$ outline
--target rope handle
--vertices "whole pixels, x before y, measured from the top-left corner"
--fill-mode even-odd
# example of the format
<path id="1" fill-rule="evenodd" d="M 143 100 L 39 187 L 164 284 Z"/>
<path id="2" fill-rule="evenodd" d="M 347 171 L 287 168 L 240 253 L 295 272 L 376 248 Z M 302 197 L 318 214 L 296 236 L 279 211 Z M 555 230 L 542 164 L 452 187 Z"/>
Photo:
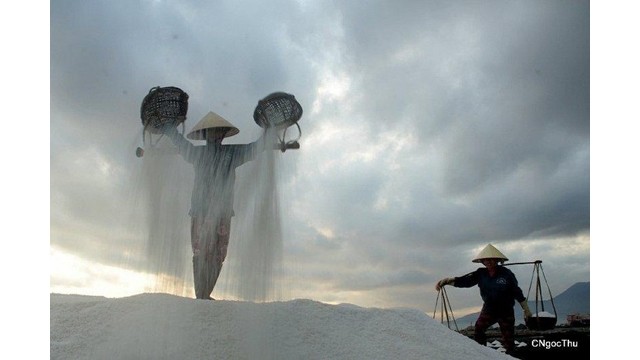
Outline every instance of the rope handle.
<path id="1" fill-rule="evenodd" d="M 451 330 L 451 321 L 454 324 L 456 332 L 460 332 L 458 326 L 454 316 L 450 301 L 444 286 L 438 290 L 435 307 L 434 310 L 433 319 L 437 318 L 436 317 L 436 313 L 438 308 L 438 302 L 441 297 L 442 299 L 441 303 L 440 323 L 443 324 L 446 315 L 447 327 Z"/>

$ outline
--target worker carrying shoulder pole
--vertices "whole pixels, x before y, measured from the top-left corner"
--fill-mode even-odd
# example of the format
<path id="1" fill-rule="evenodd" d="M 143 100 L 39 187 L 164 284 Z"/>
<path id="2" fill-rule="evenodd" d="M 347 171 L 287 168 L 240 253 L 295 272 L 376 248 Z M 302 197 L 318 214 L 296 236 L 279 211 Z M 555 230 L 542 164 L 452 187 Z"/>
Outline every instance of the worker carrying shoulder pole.
<path id="1" fill-rule="evenodd" d="M 530 317 L 531 313 L 526 300 L 515 276 L 511 271 L 502 265 L 508 258 L 492 245 L 488 244 L 471 262 L 482 263 L 486 268 L 479 268 L 473 272 L 459 277 L 445 278 L 439 281 L 434 288 L 439 291 L 445 284 L 460 288 L 467 288 L 478 285 L 483 303 L 482 309 L 475 325 L 474 339 L 482 345 L 486 345 L 486 329 L 498 322 L 502 334 L 504 346 L 508 354 L 512 354 L 514 349 L 514 338 L 515 320 L 514 309 L 515 301 L 519 302 L 526 317 Z"/>

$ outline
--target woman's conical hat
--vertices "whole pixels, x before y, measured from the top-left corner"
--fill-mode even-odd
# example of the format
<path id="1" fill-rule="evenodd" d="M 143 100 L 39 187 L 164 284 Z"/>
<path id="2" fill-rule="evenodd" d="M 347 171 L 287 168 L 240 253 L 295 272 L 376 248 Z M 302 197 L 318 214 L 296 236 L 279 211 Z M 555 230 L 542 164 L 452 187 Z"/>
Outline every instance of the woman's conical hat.
<path id="1" fill-rule="evenodd" d="M 228 130 L 225 135 L 225 137 L 229 137 L 235 135 L 239 133 L 239 129 L 237 128 L 221 116 L 211 111 L 201 119 L 187 135 L 187 138 L 194 140 L 205 140 L 203 131 L 202 130 L 214 128 L 227 128 Z"/>
<path id="2" fill-rule="evenodd" d="M 497 259 L 502 262 L 510 260 L 506 256 L 497 249 L 491 244 L 489 244 L 471 261 L 479 264 L 482 260 L 487 259 Z"/>

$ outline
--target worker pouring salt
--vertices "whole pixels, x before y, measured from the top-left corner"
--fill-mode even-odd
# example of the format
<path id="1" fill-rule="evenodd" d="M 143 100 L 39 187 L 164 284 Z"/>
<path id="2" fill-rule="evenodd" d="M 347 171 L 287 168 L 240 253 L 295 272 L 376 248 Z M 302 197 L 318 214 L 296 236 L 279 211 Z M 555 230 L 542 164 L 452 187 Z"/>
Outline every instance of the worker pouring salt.
<path id="1" fill-rule="evenodd" d="M 176 145 L 181 156 L 194 166 L 195 178 L 189 215 L 191 216 L 191 241 L 193 256 L 194 288 L 197 299 L 212 299 L 211 294 L 219 276 L 226 256 L 229 243 L 231 219 L 234 215 L 233 205 L 234 195 L 235 169 L 246 162 L 254 160 L 258 152 L 264 151 L 266 147 L 265 136 L 267 129 L 256 142 L 245 144 L 221 145 L 224 139 L 239 133 L 239 129 L 218 114 L 209 111 L 194 127 L 186 137 L 195 140 L 206 140 L 206 145 L 194 145 L 177 132 L 175 125 L 165 126 L 162 130 Z"/>

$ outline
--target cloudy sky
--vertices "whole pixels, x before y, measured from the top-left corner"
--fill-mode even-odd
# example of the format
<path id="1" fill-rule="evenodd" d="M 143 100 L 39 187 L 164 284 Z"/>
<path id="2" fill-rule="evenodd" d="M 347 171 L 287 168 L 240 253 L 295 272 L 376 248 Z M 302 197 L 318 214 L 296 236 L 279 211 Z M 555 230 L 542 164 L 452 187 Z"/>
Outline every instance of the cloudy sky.
<path id="1" fill-rule="evenodd" d="M 303 106 L 301 149 L 280 156 L 288 179 L 283 184 L 284 267 L 291 297 L 381 307 L 412 306 L 432 313 L 436 296 L 433 286 L 440 278 L 465 274 L 478 267 L 469 260 L 488 243 L 494 244 L 514 262 L 541 259 L 554 296 L 577 282 L 590 281 L 590 9 L 587 1 L 315 1 L 311 0 L 243 1 L 102 1 L 58 0 L 50 3 L 50 292 L 121 296 L 144 292 L 146 281 L 136 261 L 124 261 L 128 252 L 126 223 L 121 220 L 131 203 L 132 179 L 143 162 L 133 154 L 141 144 L 140 100 L 155 86 L 177 86 L 189 93 L 188 129 L 210 110 L 222 114 L 242 131 L 228 143 L 253 142 L 260 130 L 250 117 L 258 100 L 273 91 L 292 92 Z M 477 289 L 452 289 L 449 294 L 456 309 L 469 312 L 481 304 Z M 531 276 L 532 267 L 513 267 L 526 294 Z"/>

